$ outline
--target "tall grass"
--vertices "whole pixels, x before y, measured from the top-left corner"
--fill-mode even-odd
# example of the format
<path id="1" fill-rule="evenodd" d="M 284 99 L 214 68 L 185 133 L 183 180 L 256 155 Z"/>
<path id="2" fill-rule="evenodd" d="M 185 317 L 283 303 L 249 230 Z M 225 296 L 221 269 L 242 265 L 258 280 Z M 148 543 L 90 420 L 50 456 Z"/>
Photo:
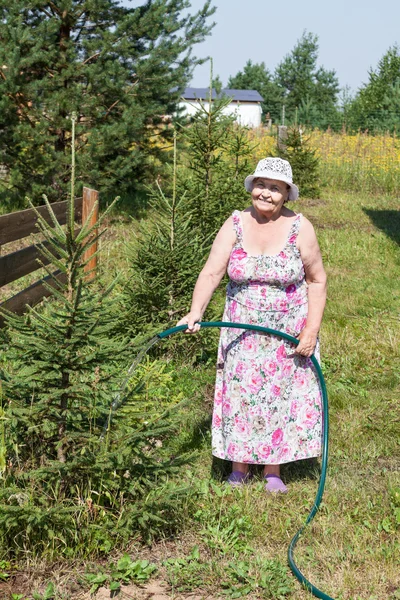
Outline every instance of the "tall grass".
<path id="1" fill-rule="evenodd" d="M 396 193 L 400 186 L 400 138 L 390 134 L 372 135 L 366 133 L 348 134 L 344 131 L 340 133 L 331 131 L 320 131 L 316 129 L 310 131 L 304 130 L 304 139 L 308 141 L 310 148 L 315 149 L 320 161 L 320 169 L 321 181 L 323 185 L 341 191 L 379 193 Z M 254 145 L 254 159 L 257 160 L 272 153 L 276 143 L 276 131 L 261 129 L 249 131 L 249 135 Z"/>

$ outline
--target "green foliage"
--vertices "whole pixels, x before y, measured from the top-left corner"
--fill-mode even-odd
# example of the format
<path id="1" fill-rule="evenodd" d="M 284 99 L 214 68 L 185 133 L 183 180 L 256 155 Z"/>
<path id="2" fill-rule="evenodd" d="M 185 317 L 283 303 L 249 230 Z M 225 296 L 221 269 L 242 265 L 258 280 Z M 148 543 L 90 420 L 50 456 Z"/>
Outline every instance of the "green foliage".
<path id="1" fill-rule="evenodd" d="M 215 89 L 216 93 L 219 94 L 220 94 L 223 87 L 223 86 L 222 82 L 219 76 L 218 75 L 214 77 L 212 81 L 212 88 Z"/>
<path id="2" fill-rule="evenodd" d="M 176 137 L 174 147 L 174 165 L 169 177 L 163 183 L 163 189 L 157 181 L 149 190 L 150 200 L 149 215 L 140 225 L 139 230 L 130 246 L 129 255 L 130 270 L 124 294 L 128 317 L 126 327 L 134 333 L 146 330 L 158 330 L 174 324 L 189 311 L 194 286 L 217 231 L 236 208 L 244 207 L 247 196 L 243 184 L 244 178 L 250 171 L 249 159 L 251 150 L 246 130 L 234 123 L 234 117 L 224 115 L 224 109 L 230 100 L 222 97 L 207 105 L 203 104 L 190 123 L 182 132 L 183 143 L 185 150 L 184 156 L 178 164 Z M 207 353 L 208 337 L 197 337 L 189 347 L 188 342 L 183 340 L 171 342 L 175 349 L 181 344 L 191 356 Z"/>
<path id="3" fill-rule="evenodd" d="M 112 287 L 105 289 L 93 287 L 84 271 L 86 263 L 84 253 L 100 236 L 96 232 L 106 215 L 107 211 L 95 226 L 90 225 L 90 216 L 79 232 L 75 231 L 74 206 L 74 194 L 72 193 L 67 204 L 67 226 L 62 229 L 47 199 L 45 201 L 51 219 L 50 224 L 37 212 L 37 224 L 43 239 L 38 245 L 39 250 L 64 277 L 64 283 L 55 278 L 51 267 L 45 267 L 52 279 L 56 303 L 49 302 L 43 311 L 31 309 L 27 318 L 8 315 L 9 331 L 9 345 L 7 356 L 10 367 L 4 382 L 4 391 L 8 404 L 7 416 L 10 421 L 9 429 L 14 441 L 21 448 L 19 458 L 36 467 L 43 463 L 43 457 L 64 463 L 80 455 L 88 444 L 88 436 L 96 431 L 99 422 L 105 419 L 108 394 L 105 387 L 123 345 L 120 339 L 114 339 L 112 333 L 116 326 L 117 316 L 109 297 Z"/>
<path id="4" fill-rule="evenodd" d="M 258 63 L 253 63 L 249 59 L 242 70 L 244 71 L 239 71 L 236 75 L 229 78 L 228 87 L 232 89 L 254 89 L 258 91 L 263 98 L 262 107 L 262 117 L 265 122 L 268 112 L 275 123 L 280 123 L 281 111 L 283 100 L 283 90 L 274 80 L 273 76 L 267 68 L 264 62 Z"/>
<path id="5" fill-rule="evenodd" d="M 6 446 L 6 424 L 7 418 L 6 411 L 3 406 L 3 400 L 1 380 L 0 381 L 0 478 L 3 476 L 6 470 L 6 455 L 7 451 Z"/>
<path id="6" fill-rule="evenodd" d="M 365 129 L 374 132 L 388 131 L 392 132 L 400 130 L 400 118 L 399 114 L 400 106 L 399 94 L 400 76 L 400 49 L 398 45 L 391 46 L 378 63 L 377 68 L 369 72 L 369 81 L 362 86 L 349 109 L 348 122 L 349 128 L 354 130 Z"/>
<path id="7" fill-rule="evenodd" d="M 227 572 L 228 579 L 223 580 L 221 584 L 224 594 L 231 598 L 240 598 L 248 595 L 255 591 L 260 598 L 282 600 L 291 595 L 293 588 L 292 580 L 289 576 L 287 567 L 277 560 L 264 560 L 257 558 L 250 560 L 241 560 L 230 563 Z"/>
<path id="8" fill-rule="evenodd" d="M 0 560 L 0 580 L 2 580 L 2 581 L 6 580 L 10 577 L 10 573 L 6 572 L 10 569 L 10 564 L 9 562 L 4 560 Z"/>
<path id="9" fill-rule="evenodd" d="M 277 67 L 275 73 L 275 82 L 283 89 L 287 118 L 294 121 L 296 108 L 300 109 L 302 102 L 312 101 L 315 106 L 317 121 L 312 122 L 314 126 L 328 126 L 331 118 L 335 116 L 335 110 L 339 88 L 338 78 L 333 70 L 329 71 L 322 67 L 317 67 L 318 53 L 318 38 L 315 34 L 304 32 L 301 38 L 297 42 L 291 53 L 285 57 Z"/>
<path id="10" fill-rule="evenodd" d="M 3 162 L 9 169 L 9 184 L 2 195 L 9 201 L 21 202 L 26 194 L 36 199 L 46 192 L 51 201 L 65 197 L 70 174 L 69 156 L 71 141 L 68 114 L 75 109 L 82 127 L 78 135 L 78 160 L 80 168 L 80 179 L 103 193 L 112 193 L 117 185 L 120 193 L 131 193 L 149 167 L 150 159 L 162 155 L 154 143 L 154 134 L 168 137 L 168 130 L 162 125 L 165 114 L 174 114 L 182 90 L 189 81 L 193 68 L 202 61 L 191 55 L 193 45 L 204 40 L 212 28 L 207 22 L 213 11 L 208 0 L 195 15 L 187 14 L 187 0 L 150 0 L 135 8 L 124 6 L 115 0 L 102 0 L 98 2 L 70 0 L 61 6 L 44 0 L 24 2 L 20 0 L 11 3 L 1 0 L 0 5 L 0 116 L 0 150 Z"/>
<path id="11" fill-rule="evenodd" d="M 125 290 L 125 296 L 128 309 L 128 327 L 134 334 L 144 330 L 151 326 L 169 325 L 177 321 L 180 316 L 189 310 L 191 294 L 201 265 L 205 257 L 205 244 L 198 228 L 194 223 L 194 210 L 190 208 L 186 194 L 176 188 L 176 159 L 172 176 L 171 195 L 166 195 L 157 182 L 150 191 L 150 212 L 147 218 L 142 221 L 137 235 L 130 246 L 129 253 L 130 270 L 129 277 Z"/>
<path id="12" fill-rule="evenodd" d="M 309 197 L 316 198 L 320 193 L 319 170 L 319 161 L 315 151 L 309 147 L 307 139 L 298 127 L 294 127 L 287 130 L 287 139 L 284 140 L 284 146 L 278 144 L 276 150 L 277 155 L 289 161 L 292 167 L 293 173 L 293 180 L 299 188 L 301 197 Z"/>
<path id="13" fill-rule="evenodd" d="M 94 594 L 101 586 L 108 585 L 111 592 L 118 592 L 121 588 L 121 584 L 125 584 L 134 581 L 141 583 L 148 581 L 151 576 L 158 569 L 155 565 L 146 560 L 141 560 L 133 561 L 128 554 L 124 554 L 115 565 L 112 562 L 106 572 L 102 571 L 95 573 L 88 573 L 84 576 L 91 586 L 90 593 Z"/>
<path id="14" fill-rule="evenodd" d="M 278 65 L 272 75 L 263 62 L 257 65 L 248 60 L 243 70 L 230 78 L 228 83 L 229 87 L 241 89 L 256 89 L 263 97 L 263 119 L 269 113 L 275 123 L 281 123 L 282 107 L 285 106 L 285 122 L 296 123 L 296 114 L 301 122 L 317 127 L 325 128 L 342 122 L 337 105 L 339 86 L 338 78 L 334 70 L 329 70 L 317 66 L 318 56 L 318 36 L 309 32 L 304 32 L 291 51 Z"/>
<path id="15" fill-rule="evenodd" d="M 193 117 L 190 126 L 183 131 L 186 150 L 185 163 L 179 173 L 178 184 L 186 193 L 188 210 L 192 212 L 194 222 L 202 239 L 209 244 L 224 221 L 235 209 L 244 207 L 247 196 L 243 183 L 245 177 L 250 171 L 250 159 L 252 151 L 245 129 L 234 122 L 235 117 L 225 115 L 224 110 L 231 100 L 223 98 L 214 101 L 207 106 L 203 104 Z"/>
<path id="16" fill-rule="evenodd" d="M 49 582 L 43 594 L 36 592 L 33 593 L 33 600 L 53 600 L 55 596 L 55 587 L 53 583 Z"/>
<path id="17" fill-rule="evenodd" d="M 164 561 L 164 566 L 166 567 L 167 579 L 173 589 L 175 589 L 180 592 L 185 591 L 189 591 L 201 586 L 204 581 L 204 566 L 201 561 L 199 547 L 195 545 L 188 556 L 183 558 L 170 558 Z"/>
<path id="18" fill-rule="evenodd" d="M 2 386 L 7 467 L 0 489 L 0 546 L 6 555 L 18 556 L 22 553 L 75 556 L 109 551 L 116 543 L 123 544 L 130 540 L 133 531 L 142 531 L 144 539 L 150 539 L 161 527 L 174 527 L 178 496 L 188 491 L 168 484 L 167 477 L 187 459 L 183 456 L 172 463 L 169 456 L 162 455 L 155 441 L 168 438 L 180 425 L 164 410 L 162 414 L 154 407 L 160 396 L 150 398 L 146 369 L 137 375 L 133 389 L 128 391 L 128 400 L 134 400 L 137 411 L 134 417 L 127 418 L 127 411 L 115 416 L 104 437 L 102 431 L 108 417 L 114 389 L 120 384 L 120 373 L 124 371 L 128 351 L 133 349 L 119 333 L 120 303 L 111 286 L 104 288 L 99 281 L 90 282 L 84 270 L 84 253 L 97 237 L 96 233 L 107 213 L 92 227 L 89 220 L 76 232 L 74 221 L 74 180 L 67 206 L 67 225 L 63 230 L 46 200 L 51 219 L 50 225 L 38 214 L 38 225 L 45 241 L 37 245 L 65 277 L 65 284 L 54 279 L 53 298 L 42 307 L 30 311 L 26 317 L 8 316 L 7 336 L 0 376 Z M 165 398 L 165 374 L 152 365 L 150 374 Z M 154 413 L 151 423 L 136 415 L 145 411 Z"/>
<path id="19" fill-rule="evenodd" d="M 195 545 L 188 557 L 167 559 L 164 564 L 166 568 L 168 581 L 173 589 L 179 592 L 191 591 L 197 588 L 202 588 L 209 583 L 213 576 L 218 578 L 219 593 L 231 598 L 240 598 L 255 592 L 259 598 L 268 598 L 282 600 L 292 594 L 293 588 L 292 580 L 288 573 L 287 567 L 278 560 L 274 559 L 248 558 L 242 554 L 239 561 L 235 555 L 235 560 L 222 564 L 221 560 L 202 560 L 198 545 Z"/>

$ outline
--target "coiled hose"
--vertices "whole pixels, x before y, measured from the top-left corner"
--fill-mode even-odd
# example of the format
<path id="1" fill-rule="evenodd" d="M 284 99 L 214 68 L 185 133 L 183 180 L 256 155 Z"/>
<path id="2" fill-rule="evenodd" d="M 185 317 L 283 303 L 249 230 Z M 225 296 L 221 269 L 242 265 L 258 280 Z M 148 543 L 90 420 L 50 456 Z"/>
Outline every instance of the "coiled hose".
<path id="1" fill-rule="evenodd" d="M 321 503 L 325 485 L 328 461 L 328 440 L 329 428 L 328 401 L 326 387 L 322 371 L 320 365 L 313 354 L 311 360 L 315 368 L 319 381 L 322 394 L 323 416 L 323 428 L 322 451 L 321 473 L 316 497 L 313 505 L 304 525 L 297 531 L 290 543 L 288 549 L 288 563 L 294 575 L 314 596 L 323 600 L 335 600 L 320 590 L 309 581 L 300 571 L 295 562 L 294 555 L 294 551 L 298 540 L 305 528 L 314 518 Z M 146 346 L 135 359 L 128 371 L 128 375 L 119 392 L 112 404 L 109 417 L 104 427 L 103 434 L 107 431 L 113 414 L 123 401 L 123 392 L 132 373 L 140 361 L 150 348 L 160 341 L 176 333 L 181 332 L 187 329 L 187 325 L 181 325 L 166 330 L 153 337 Z M 203 322 L 199 323 L 202 328 L 230 328 L 250 330 L 268 334 L 285 339 L 297 346 L 300 340 L 284 332 L 261 326 L 240 323 L 224 322 L 214 321 L 216 322 Z"/>

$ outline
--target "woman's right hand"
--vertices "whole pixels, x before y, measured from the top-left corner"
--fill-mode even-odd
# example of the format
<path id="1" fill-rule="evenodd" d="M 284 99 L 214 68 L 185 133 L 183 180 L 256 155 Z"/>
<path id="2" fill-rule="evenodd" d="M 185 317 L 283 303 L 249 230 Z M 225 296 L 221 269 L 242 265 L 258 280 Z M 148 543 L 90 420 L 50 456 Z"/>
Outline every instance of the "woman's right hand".
<path id="1" fill-rule="evenodd" d="M 202 316 L 201 312 L 191 311 L 180 320 L 177 324 L 177 326 L 183 325 L 187 324 L 188 326 L 184 333 L 196 333 L 200 330 L 200 326 L 198 322 L 201 321 Z"/>

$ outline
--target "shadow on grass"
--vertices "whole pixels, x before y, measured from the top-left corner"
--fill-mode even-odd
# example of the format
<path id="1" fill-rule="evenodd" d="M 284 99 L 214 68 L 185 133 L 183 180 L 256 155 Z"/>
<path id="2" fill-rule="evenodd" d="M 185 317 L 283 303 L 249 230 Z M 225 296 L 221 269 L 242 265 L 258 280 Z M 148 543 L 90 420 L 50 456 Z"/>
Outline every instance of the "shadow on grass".
<path id="1" fill-rule="evenodd" d="M 310 480 L 319 480 L 321 469 L 320 463 L 318 458 L 310 458 L 308 459 L 301 460 L 286 464 L 282 466 L 282 476 L 286 483 L 289 483 L 305 479 Z"/>
<path id="2" fill-rule="evenodd" d="M 205 444 L 210 445 L 211 415 L 209 415 L 198 422 L 193 426 L 191 432 L 190 437 L 183 442 L 182 443 L 179 448 L 179 453 L 189 453 L 194 452 L 201 449 Z"/>
<path id="3" fill-rule="evenodd" d="M 318 458 L 311 458 L 309 459 L 301 460 L 282 465 L 281 469 L 282 479 L 287 483 L 289 483 L 301 480 L 315 480 L 319 479 L 321 470 L 320 463 Z M 227 478 L 231 471 L 231 462 L 217 458 L 213 456 L 212 458 L 211 475 L 212 479 L 216 480 L 221 482 Z M 263 467 L 258 465 L 250 465 L 250 470 L 253 475 L 254 476 L 261 479 L 262 475 Z"/>
<path id="4" fill-rule="evenodd" d="M 371 220 L 373 224 L 398 244 L 400 245 L 400 211 L 394 210 L 376 210 L 363 208 L 363 210 Z"/>

